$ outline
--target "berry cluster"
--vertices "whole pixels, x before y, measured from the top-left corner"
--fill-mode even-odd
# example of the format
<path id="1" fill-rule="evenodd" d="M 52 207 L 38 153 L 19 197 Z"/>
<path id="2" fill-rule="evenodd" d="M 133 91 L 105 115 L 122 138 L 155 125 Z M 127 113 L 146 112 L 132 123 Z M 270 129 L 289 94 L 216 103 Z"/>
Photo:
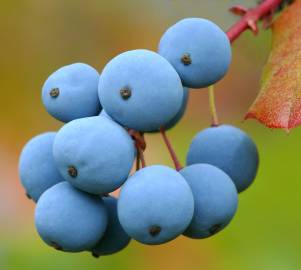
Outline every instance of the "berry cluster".
<path id="1" fill-rule="evenodd" d="M 185 112 L 190 89 L 207 87 L 217 82 L 227 73 L 231 60 L 231 46 L 225 33 L 216 24 L 204 19 L 191 18 L 182 20 L 167 30 L 160 41 L 158 53 L 145 50 L 135 50 L 122 53 L 109 62 L 100 75 L 95 69 L 85 64 L 73 64 L 57 70 L 46 81 L 42 90 L 42 100 L 48 112 L 57 119 L 66 123 L 57 133 L 49 132 L 33 138 L 25 147 L 21 155 L 19 168 L 21 181 L 28 197 L 36 201 L 35 222 L 38 233 L 47 244 L 59 250 L 71 252 L 91 251 L 95 257 L 116 253 L 126 247 L 132 238 L 142 243 L 153 245 L 165 243 L 183 234 L 188 237 L 199 239 L 212 236 L 227 226 L 237 210 L 238 193 L 249 187 L 256 175 L 258 164 L 258 152 L 252 140 L 240 129 L 227 125 L 213 126 L 200 132 L 193 140 L 187 156 L 187 167 L 176 170 L 161 165 L 145 166 L 143 152 L 145 148 L 144 133 L 164 131 L 176 125 Z M 122 187 L 118 199 L 108 194 Z M 135 159 L 138 165 L 135 173 L 130 175 Z"/>

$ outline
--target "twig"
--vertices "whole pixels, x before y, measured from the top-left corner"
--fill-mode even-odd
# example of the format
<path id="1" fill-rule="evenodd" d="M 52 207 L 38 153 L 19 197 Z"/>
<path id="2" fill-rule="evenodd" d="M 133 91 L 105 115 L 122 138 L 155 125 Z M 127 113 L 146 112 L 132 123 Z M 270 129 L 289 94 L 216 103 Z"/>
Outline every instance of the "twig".
<path id="1" fill-rule="evenodd" d="M 237 39 L 243 32 L 249 29 L 256 35 L 258 33 L 258 29 L 257 22 L 260 20 L 273 14 L 282 3 L 282 0 L 266 0 L 254 7 L 255 8 L 246 9 L 245 7 L 238 5 L 231 8 L 230 11 L 235 14 L 241 16 L 240 20 L 235 23 L 227 32 L 227 35 L 231 43 Z"/>

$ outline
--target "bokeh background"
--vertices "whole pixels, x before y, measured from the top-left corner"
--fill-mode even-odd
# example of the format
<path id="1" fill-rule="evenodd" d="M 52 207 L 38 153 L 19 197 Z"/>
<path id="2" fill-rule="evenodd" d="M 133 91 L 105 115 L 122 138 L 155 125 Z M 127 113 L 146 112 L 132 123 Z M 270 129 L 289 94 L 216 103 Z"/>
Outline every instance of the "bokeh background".
<path id="1" fill-rule="evenodd" d="M 240 196 L 239 210 L 231 225 L 224 231 L 210 239 L 197 241 L 182 237 L 171 243 L 157 247 L 150 247 L 134 242 L 123 252 L 112 257 L 106 257 L 96 260 L 89 254 L 67 254 L 53 250 L 42 243 L 35 230 L 33 218 L 34 204 L 26 198 L 18 179 L 18 158 L 23 145 L 32 137 L 42 132 L 59 129 L 62 124 L 50 117 L 42 106 L 40 95 L 41 87 L 47 76 L 59 67 L 75 62 L 85 62 L 101 70 L 112 57 L 126 50 L 141 48 L 156 50 L 159 39 L 165 30 L 179 19 L 192 16 L 209 18 L 226 30 L 238 19 L 227 11 L 230 6 L 237 3 L 253 6 L 257 0 L 220 1 L 214 0 L 81 0 L 12 0 L 8 1 L 0 0 L 0 7 L 0 166 L 0 270 L 53 269 L 159 269 L 202 269 L 206 270 L 229 269 L 248 269 L 280 270 L 301 269 L 301 237 L 300 233 L 301 221 L 300 203 L 301 174 L 300 169 L 301 128 L 294 129 L 289 135 L 279 130 L 270 130 L 254 121 L 243 122 L 243 116 L 259 91 L 260 74 L 269 52 L 271 41 L 271 33 L 265 30 L 255 39 L 251 33 L 245 33 L 233 46 L 233 62 L 229 74 L 216 87 L 218 113 L 222 122 L 237 125 L 249 133 L 258 145 L 261 161 L 258 176 L 253 186 Z M 191 139 L 200 130 L 210 125 L 207 90 L 192 90 L 187 112 L 182 121 L 169 135 L 183 163 Z M 147 163 L 173 165 L 159 135 L 147 136 L 148 148 L 146 155 Z"/>

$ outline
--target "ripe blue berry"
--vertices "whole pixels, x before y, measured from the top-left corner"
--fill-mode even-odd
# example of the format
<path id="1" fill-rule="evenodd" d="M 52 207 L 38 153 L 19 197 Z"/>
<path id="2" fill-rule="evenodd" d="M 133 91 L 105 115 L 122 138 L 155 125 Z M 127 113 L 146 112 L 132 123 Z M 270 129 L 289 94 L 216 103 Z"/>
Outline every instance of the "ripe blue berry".
<path id="1" fill-rule="evenodd" d="M 256 177 L 259 161 L 258 153 L 256 145 L 246 133 L 235 127 L 228 125 L 220 125 L 222 126 L 208 128 L 197 134 L 191 143 L 187 158 L 187 165 L 199 163 L 207 163 L 215 166 L 221 169 L 228 174 L 236 186 L 238 192 L 241 192 L 248 188 Z"/>
<path id="2" fill-rule="evenodd" d="M 88 194 L 78 190 L 73 187 L 67 182 L 62 182 L 49 189 L 42 195 L 37 204 L 35 212 L 35 222 L 37 230 L 42 239 L 49 245 L 59 250 L 73 252 L 78 252 L 91 249 L 100 239 L 103 236 L 106 229 L 108 220 L 105 206 L 101 198 L 97 196 Z"/>
<path id="3" fill-rule="evenodd" d="M 60 174 L 56 166 L 53 156 L 52 150 L 54 141 L 56 134 L 55 132 L 48 132 L 35 137 L 28 142 L 21 153 L 19 165 L 19 171 L 21 182 L 25 189 L 28 197 L 33 199 L 36 202 L 44 191 L 56 184 L 64 180 Z"/>
<path id="4" fill-rule="evenodd" d="M 99 95 L 101 103 L 106 111 L 112 118 L 123 126 L 140 131 L 154 131 L 158 130 L 175 116 L 180 109 L 183 97 L 183 88 L 179 76 L 173 67 L 162 57 L 156 53 L 146 50 L 136 50 L 123 53 L 111 60 L 104 69 L 101 75 L 99 85 Z"/>
<path id="5" fill-rule="evenodd" d="M 185 87 L 183 89 L 183 97 L 181 106 L 178 112 L 169 122 L 164 125 L 164 129 L 167 130 L 171 129 L 177 125 L 180 120 L 181 120 L 184 115 L 186 111 L 187 106 L 189 97 L 189 89 Z M 104 116 L 108 116 L 105 111 L 103 114 Z M 157 132 L 160 130 L 155 130 L 157 131 L 153 131 L 153 132 Z"/>
<path id="6" fill-rule="evenodd" d="M 130 177 L 122 188 L 118 203 L 118 214 L 120 222 L 127 234 L 139 242 L 152 245 L 165 243 L 172 240 L 184 232 L 190 223 L 193 215 L 194 207 L 193 195 L 185 179 L 176 171 L 165 166 L 154 165 L 140 170 Z"/>
<path id="7" fill-rule="evenodd" d="M 206 87 L 213 84 L 222 79 L 228 70 L 232 56 L 230 43 L 226 34 L 215 24 L 209 20 L 197 18 L 188 18 L 180 21 L 168 29 L 163 36 L 159 45 L 159 54 L 166 58 L 174 67 L 176 69 L 182 80 L 183 85 L 192 88 L 197 88 Z"/>
<path id="8" fill-rule="evenodd" d="M 111 120 L 113 120 L 107 113 L 103 108 L 99 115 L 100 116 L 106 117 L 107 118 Z"/>
<path id="9" fill-rule="evenodd" d="M 101 107 L 99 102 L 98 93 L 99 73 L 92 67 L 88 65 L 80 63 L 65 66 L 59 69 L 49 76 L 44 85 L 42 91 L 42 99 L 47 111 L 55 118 L 63 122 L 68 122 L 75 119 L 92 116 L 96 116 L 100 111 Z"/>
<path id="10" fill-rule="evenodd" d="M 109 196 L 110 197 L 104 197 L 103 200 L 107 209 L 108 215 L 108 224 L 107 229 L 104 235 L 101 239 L 97 244 L 92 250 L 93 256 L 97 257 L 105 255 L 110 255 L 118 252 L 122 250 L 127 247 L 131 239 L 125 232 L 121 226 L 118 218 L 117 209 L 117 199 L 113 197 Z"/>
<path id="11" fill-rule="evenodd" d="M 237 210 L 238 196 L 236 188 L 229 176 L 218 168 L 208 164 L 195 164 L 182 169 L 180 172 L 190 186 L 194 196 L 195 206 L 194 215 L 191 223 L 184 234 L 185 236 L 198 239 L 202 238 L 206 238 L 215 234 L 223 229 L 229 224 Z"/>
<path id="12" fill-rule="evenodd" d="M 128 176 L 132 167 L 135 157 L 135 151 L 134 142 L 125 129 L 114 122 L 105 117 L 96 116 L 88 118 L 78 119 L 66 124 L 57 134 L 54 145 L 54 157 L 60 172 L 72 185 L 84 191 L 94 194 L 104 194 L 114 191 L 122 185 Z"/>
<path id="13" fill-rule="evenodd" d="M 183 97 L 181 107 L 177 114 L 164 126 L 166 130 L 173 128 L 182 118 L 184 115 L 186 111 L 187 106 L 189 98 L 189 89 L 185 87 L 183 89 Z"/>

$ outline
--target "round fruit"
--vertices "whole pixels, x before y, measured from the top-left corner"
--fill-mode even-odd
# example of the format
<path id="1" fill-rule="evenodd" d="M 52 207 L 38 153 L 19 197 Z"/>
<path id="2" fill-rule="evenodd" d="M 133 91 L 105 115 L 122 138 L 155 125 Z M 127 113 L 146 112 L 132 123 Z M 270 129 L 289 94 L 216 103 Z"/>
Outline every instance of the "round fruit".
<path id="1" fill-rule="evenodd" d="M 107 225 L 107 214 L 106 209 L 102 200 L 100 197 L 88 194 L 78 190 L 73 187 L 67 182 L 62 182 L 49 189 L 42 195 L 37 204 L 35 212 L 35 222 L 37 230 L 42 239 L 49 245 L 59 250 L 73 252 L 78 252 L 87 250 L 93 247 L 98 242 L 105 232 Z"/>
<path id="2" fill-rule="evenodd" d="M 180 172 L 190 186 L 194 196 L 195 206 L 194 215 L 191 223 L 185 232 L 184 235 L 188 237 L 197 239 L 204 238 L 211 236 L 222 230 L 224 228 L 229 224 L 236 212 L 238 201 L 238 196 L 236 188 L 229 176 L 218 168 L 208 164 L 195 164 L 182 169 Z"/>
<path id="3" fill-rule="evenodd" d="M 108 63 L 101 75 L 99 85 L 99 95 L 101 103 L 108 114 L 115 120 L 123 126 L 140 131 L 154 131 L 158 130 L 175 116 L 180 109 L 183 97 L 183 88 L 179 76 L 172 66 L 162 57 L 156 53 L 146 50 L 136 50 L 123 53 L 116 57 Z"/>
<path id="4" fill-rule="evenodd" d="M 238 128 L 228 125 L 220 125 L 222 126 L 208 128 L 197 134 L 191 143 L 187 158 L 187 165 L 199 163 L 207 163 L 215 166 L 221 169 L 228 174 L 236 186 L 238 192 L 242 192 L 249 187 L 255 178 L 258 170 L 259 158 L 257 148 L 255 144 L 247 134 Z"/>
<path id="5" fill-rule="evenodd" d="M 117 199 L 113 197 L 109 196 L 110 197 L 104 197 L 103 200 L 106 206 L 108 214 L 108 224 L 107 229 L 104 235 L 98 243 L 92 250 L 93 256 L 97 257 L 105 255 L 110 255 L 118 252 L 122 250 L 127 247 L 130 242 L 131 238 L 126 234 L 124 230 L 121 226 L 118 218 L 117 209 Z"/>
<path id="6" fill-rule="evenodd" d="M 106 117 L 107 118 L 111 120 L 113 120 L 107 113 L 103 108 L 99 115 L 100 116 Z"/>
<path id="7" fill-rule="evenodd" d="M 164 126 L 166 130 L 173 128 L 182 118 L 184 115 L 186 111 L 187 106 L 189 98 L 189 89 L 185 87 L 182 89 L 184 90 L 183 95 L 182 104 L 180 109 L 177 114 L 176 114 L 174 118 L 173 118 Z"/>
<path id="8" fill-rule="evenodd" d="M 118 214 L 120 222 L 127 234 L 139 242 L 152 245 L 165 243 L 172 240 L 184 232 L 190 223 L 193 215 L 194 207 L 193 195 L 185 179 L 176 171 L 165 166 L 156 165 L 144 168 L 137 172 L 127 180 L 121 191 L 118 203 Z"/>
<path id="9" fill-rule="evenodd" d="M 42 91 L 42 99 L 47 111 L 54 117 L 59 120 L 64 122 L 68 122 L 75 119 L 92 116 L 96 116 L 100 111 L 101 107 L 99 102 L 98 93 L 99 73 L 92 67 L 88 65 L 80 63 L 65 66 L 59 69 L 49 76 L 44 85 Z"/>
<path id="10" fill-rule="evenodd" d="M 26 191 L 27 196 L 32 199 L 36 202 L 44 191 L 56 184 L 64 180 L 60 174 L 57 168 L 54 160 L 52 151 L 53 147 L 53 144 L 56 134 L 55 132 L 48 132 L 35 137 L 29 141 L 23 149 L 20 158 L 19 167 L 19 171 L 21 182 Z"/>
<path id="11" fill-rule="evenodd" d="M 229 68 L 232 56 L 230 43 L 228 38 L 224 31 L 211 21 L 199 18 L 188 18 L 180 21 L 168 29 L 163 36 L 159 45 L 159 54 L 166 58 L 174 67 L 176 69 L 182 80 L 183 85 L 188 87 L 195 88 L 207 87 L 215 83 L 224 77 Z"/>
<path id="12" fill-rule="evenodd" d="M 128 176 L 132 167 L 135 157 L 135 151 L 134 142 L 125 129 L 114 122 L 105 117 L 96 116 L 88 118 L 78 119 L 66 124 L 57 134 L 54 144 L 54 157 L 60 172 L 72 185 L 84 191 L 94 194 L 105 194 L 114 191 L 122 185 Z"/>

